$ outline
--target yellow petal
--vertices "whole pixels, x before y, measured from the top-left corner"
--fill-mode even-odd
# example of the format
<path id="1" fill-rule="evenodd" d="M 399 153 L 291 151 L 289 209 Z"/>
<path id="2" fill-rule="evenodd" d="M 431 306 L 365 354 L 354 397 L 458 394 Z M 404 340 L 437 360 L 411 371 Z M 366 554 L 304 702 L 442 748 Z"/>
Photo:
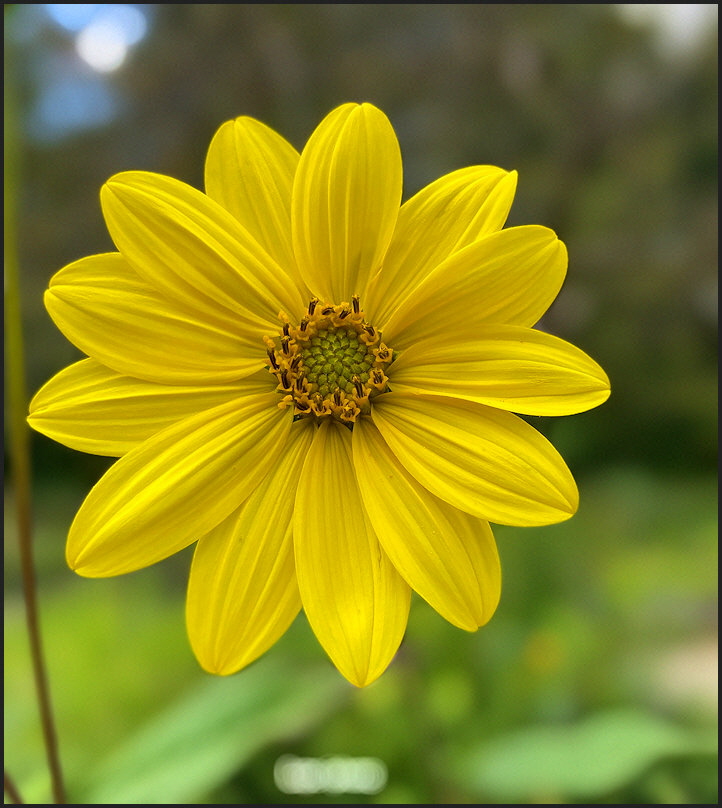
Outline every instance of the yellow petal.
<path id="1" fill-rule="evenodd" d="M 457 326 L 460 321 L 472 329 L 483 323 L 507 323 L 529 327 L 538 321 L 559 292 L 566 273 L 567 253 L 564 244 L 558 240 L 554 232 L 542 226 L 528 225 L 501 230 L 484 237 L 452 255 L 427 276 L 398 307 L 384 326 L 383 339 L 396 350 L 401 350 L 423 339 L 433 337 L 443 340 L 444 332 Z"/>
<path id="2" fill-rule="evenodd" d="M 233 673 L 259 657 L 285 632 L 301 608 L 294 564 L 292 522 L 295 490 L 315 429 L 310 421 L 299 421 L 292 429 L 283 456 L 240 508 L 200 540 L 195 551 L 190 574 L 186 612 L 188 633 L 195 654 L 203 668 L 212 673 L 223 675 Z"/>
<path id="3" fill-rule="evenodd" d="M 93 488 L 78 512 L 69 532 L 66 555 L 69 566 L 83 576 L 103 577 L 125 573 L 150 565 L 174 553 L 200 538 L 224 519 L 250 494 L 276 461 L 283 449 L 291 424 L 290 412 L 278 410 L 276 393 L 245 396 L 183 420 L 158 433 L 117 461 Z"/>
<path id="4" fill-rule="evenodd" d="M 86 257 L 65 267 L 54 275 L 45 294 L 45 304 L 53 320 L 66 337 L 82 351 L 121 374 L 164 384 L 219 384 L 237 380 L 261 368 L 266 360 L 263 332 L 249 330 L 234 316 L 219 307 L 204 313 L 168 299 L 143 280 L 120 254 L 113 253 Z"/>
<path id="5" fill-rule="evenodd" d="M 402 351 L 389 370 L 390 386 L 396 392 L 438 394 L 466 399 L 519 413 L 548 416 L 574 414 L 596 407 L 608 398 L 610 391 L 609 380 L 602 368 L 584 352 L 567 342 L 538 330 L 510 325 L 484 324 L 471 331 L 464 328 L 465 334 L 445 334 L 444 341 L 423 340 Z"/>
<path id="6" fill-rule="evenodd" d="M 472 631 L 489 620 L 498 605 L 501 589 L 501 571 L 495 541 L 488 523 L 453 508 L 433 495 L 405 470 L 372 423 L 361 418 L 355 425 L 353 433 L 353 449 L 355 468 L 365 508 L 380 542 L 393 564 L 410 586 L 446 619 L 460 628 Z"/>
<path id="7" fill-rule="evenodd" d="M 205 185 L 207 195 L 233 214 L 243 226 L 278 264 L 290 271 L 295 265 L 291 240 L 291 197 L 293 181 L 300 154 L 281 136 L 264 124 L 250 117 L 239 117 L 222 125 L 211 141 L 205 164 Z"/>
<path id="8" fill-rule="evenodd" d="M 278 325 L 278 311 L 283 310 L 291 314 L 302 311 L 308 302 L 299 292 L 295 284 L 232 214 L 201 192 L 175 179 L 148 172 L 126 172 L 114 176 L 101 188 L 101 202 L 107 226 L 118 249 L 134 268 L 146 281 L 169 297 L 188 307 L 213 311 L 219 307 L 236 315 L 245 327 L 259 329 L 263 332 Z"/>
<path id="9" fill-rule="evenodd" d="M 422 189 L 401 207 L 395 232 L 381 270 L 371 283 L 362 303 L 367 316 L 382 330 L 393 311 L 430 271 L 453 253 L 484 236 L 503 227 L 513 200 L 518 175 L 492 166 L 473 166 L 458 170 L 444 176 Z"/>
<path id="10" fill-rule="evenodd" d="M 33 429 L 62 444 L 79 451 L 115 457 L 121 456 L 166 427 L 182 419 L 244 395 L 263 392 L 275 388 L 275 382 L 267 371 L 263 370 L 234 385 L 193 386 L 161 385 L 122 376 L 91 359 L 85 359 L 66 368 L 54 376 L 36 393 L 30 404 L 28 422 Z"/>
<path id="11" fill-rule="evenodd" d="M 509 413 L 465 400 L 425 395 L 413 396 L 400 393 L 389 393 L 378 397 L 372 411 L 373 421 L 403 466 L 427 489 L 451 505 L 467 513 L 495 523 L 524 526 L 549 524 L 567 520 L 578 508 L 578 492 L 572 476 L 559 454 L 545 438 L 522 419 Z"/>
<path id="12" fill-rule="evenodd" d="M 294 526 L 297 575 L 304 609 L 314 633 L 338 669 L 351 682 L 360 688 L 373 681 L 385 670 L 398 648 L 406 628 L 410 599 L 409 587 L 398 574 L 381 547 L 366 517 L 354 473 L 350 432 L 343 426 L 326 419 L 319 428 L 309 451 L 297 492 Z"/>
<path id="13" fill-rule="evenodd" d="M 313 133 L 302 153 L 294 183 L 292 209 L 293 243 L 299 270 L 309 288 L 324 302 L 349 302 L 354 294 L 364 295 L 368 280 L 380 267 L 396 223 L 402 188 L 402 168 L 400 151 L 394 131 L 385 115 L 373 105 L 344 104 L 330 113 Z"/>

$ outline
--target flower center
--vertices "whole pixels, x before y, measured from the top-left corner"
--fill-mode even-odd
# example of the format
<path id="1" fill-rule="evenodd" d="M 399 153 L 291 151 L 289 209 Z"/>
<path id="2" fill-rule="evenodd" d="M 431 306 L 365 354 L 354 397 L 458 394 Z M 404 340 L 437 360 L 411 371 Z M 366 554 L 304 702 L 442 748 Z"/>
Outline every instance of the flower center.
<path id="1" fill-rule="evenodd" d="M 392 350 L 381 341 L 379 332 L 363 318 L 358 296 L 354 296 L 351 303 L 321 305 L 317 298 L 311 299 L 307 312 L 295 326 L 282 311 L 279 316 L 284 324 L 279 339 L 264 338 L 270 363 L 268 369 L 278 380 L 277 391 L 283 395 L 279 407 L 293 406 L 295 417 L 334 417 L 351 425 L 359 415 L 370 413 L 370 400 L 386 390 L 388 379 L 384 371 L 392 359 Z"/>

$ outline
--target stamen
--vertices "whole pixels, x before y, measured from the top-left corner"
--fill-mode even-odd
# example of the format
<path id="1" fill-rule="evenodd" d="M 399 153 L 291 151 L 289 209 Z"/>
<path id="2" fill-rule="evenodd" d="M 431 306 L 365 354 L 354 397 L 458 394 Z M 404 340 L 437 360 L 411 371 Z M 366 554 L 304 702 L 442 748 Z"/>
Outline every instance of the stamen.
<path id="1" fill-rule="evenodd" d="M 374 369 L 371 374 L 373 386 L 377 388 L 380 391 L 384 389 L 388 380 L 384 373 L 379 369 Z"/>
<path id="2" fill-rule="evenodd" d="M 267 349 L 267 354 L 272 367 L 275 371 L 279 369 L 279 365 L 276 359 L 274 349 Z"/>

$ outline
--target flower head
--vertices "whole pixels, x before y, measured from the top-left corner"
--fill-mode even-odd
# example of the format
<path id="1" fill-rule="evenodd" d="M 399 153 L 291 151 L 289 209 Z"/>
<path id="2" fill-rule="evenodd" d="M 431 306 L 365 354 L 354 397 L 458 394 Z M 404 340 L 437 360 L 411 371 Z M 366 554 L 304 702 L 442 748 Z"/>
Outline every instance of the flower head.
<path id="1" fill-rule="evenodd" d="M 175 179 L 147 172 L 125 172 L 112 177 L 101 189 L 102 210 L 117 251 L 83 258 L 54 275 L 44 300 L 54 323 L 88 357 L 59 372 L 35 395 L 28 420 L 36 430 L 76 450 L 119 458 L 87 496 L 69 531 L 66 561 L 83 576 L 113 576 L 146 567 L 197 541 L 187 591 L 187 627 L 194 652 L 206 671 L 232 674 L 260 656 L 282 635 L 302 607 L 316 636 L 341 673 L 359 687 L 379 677 L 394 656 L 405 631 L 412 589 L 455 626 L 472 631 L 490 620 L 500 597 L 500 564 L 489 523 L 538 526 L 567 519 L 577 510 L 578 494 L 571 473 L 552 445 L 517 414 L 558 415 L 582 412 L 607 400 L 610 382 L 600 366 L 575 346 L 532 327 L 555 299 L 565 276 L 568 254 L 554 232 L 542 226 L 503 227 L 515 192 L 516 173 L 489 166 L 466 167 L 438 179 L 401 205 L 402 164 L 395 132 L 382 111 L 367 103 L 340 105 L 319 124 L 300 155 L 285 139 L 255 119 L 242 117 L 221 125 L 208 150 L 203 193 Z"/>

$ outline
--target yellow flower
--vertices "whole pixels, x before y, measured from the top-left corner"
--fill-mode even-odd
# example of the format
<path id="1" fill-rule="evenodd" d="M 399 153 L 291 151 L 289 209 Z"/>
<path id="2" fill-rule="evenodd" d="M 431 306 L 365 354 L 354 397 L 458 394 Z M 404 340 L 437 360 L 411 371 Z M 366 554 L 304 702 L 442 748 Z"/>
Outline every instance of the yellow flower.
<path id="1" fill-rule="evenodd" d="M 367 103 L 340 105 L 319 124 L 301 154 L 266 125 L 245 116 L 223 124 L 211 142 L 205 168 L 205 194 L 175 179 L 147 172 L 125 172 L 112 177 L 101 190 L 102 209 L 117 252 L 83 258 L 56 273 L 44 298 L 49 313 L 64 335 L 89 357 L 59 372 L 31 402 L 29 422 L 36 430 L 76 450 L 119 458 L 90 492 L 69 529 L 67 563 L 82 576 L 101 577 L 137 571 L 196 542 L 187 595 L 187 627 L 193 650 L 206 671 L 228 675 L 255 660 L 280 637 L 303 607 L 315 635 L 341 673 L 356 686 L 369 684 L 387 668 L 405 632 L 412 588 L 453 625 L 471 631 L 489 621 L 499 601 L 501 574 L 490 523 L 537 526 L 565 520 L 577 510 L 578 494 L 571 473 L 552 445 L 517 414 L 558 415 L 582 412 L 607 400 L 610 382 L 601 367 L 575 346 L 532 328 L 553 301 L 565 277 L 568 254 L 552 230 L 539 226 L 503 227 L 515 192 L 516 173 L 489 166 L 464 167 L 433 182 L 401 206 L 402 167 L 398 141 L 384 113 Z"/>

